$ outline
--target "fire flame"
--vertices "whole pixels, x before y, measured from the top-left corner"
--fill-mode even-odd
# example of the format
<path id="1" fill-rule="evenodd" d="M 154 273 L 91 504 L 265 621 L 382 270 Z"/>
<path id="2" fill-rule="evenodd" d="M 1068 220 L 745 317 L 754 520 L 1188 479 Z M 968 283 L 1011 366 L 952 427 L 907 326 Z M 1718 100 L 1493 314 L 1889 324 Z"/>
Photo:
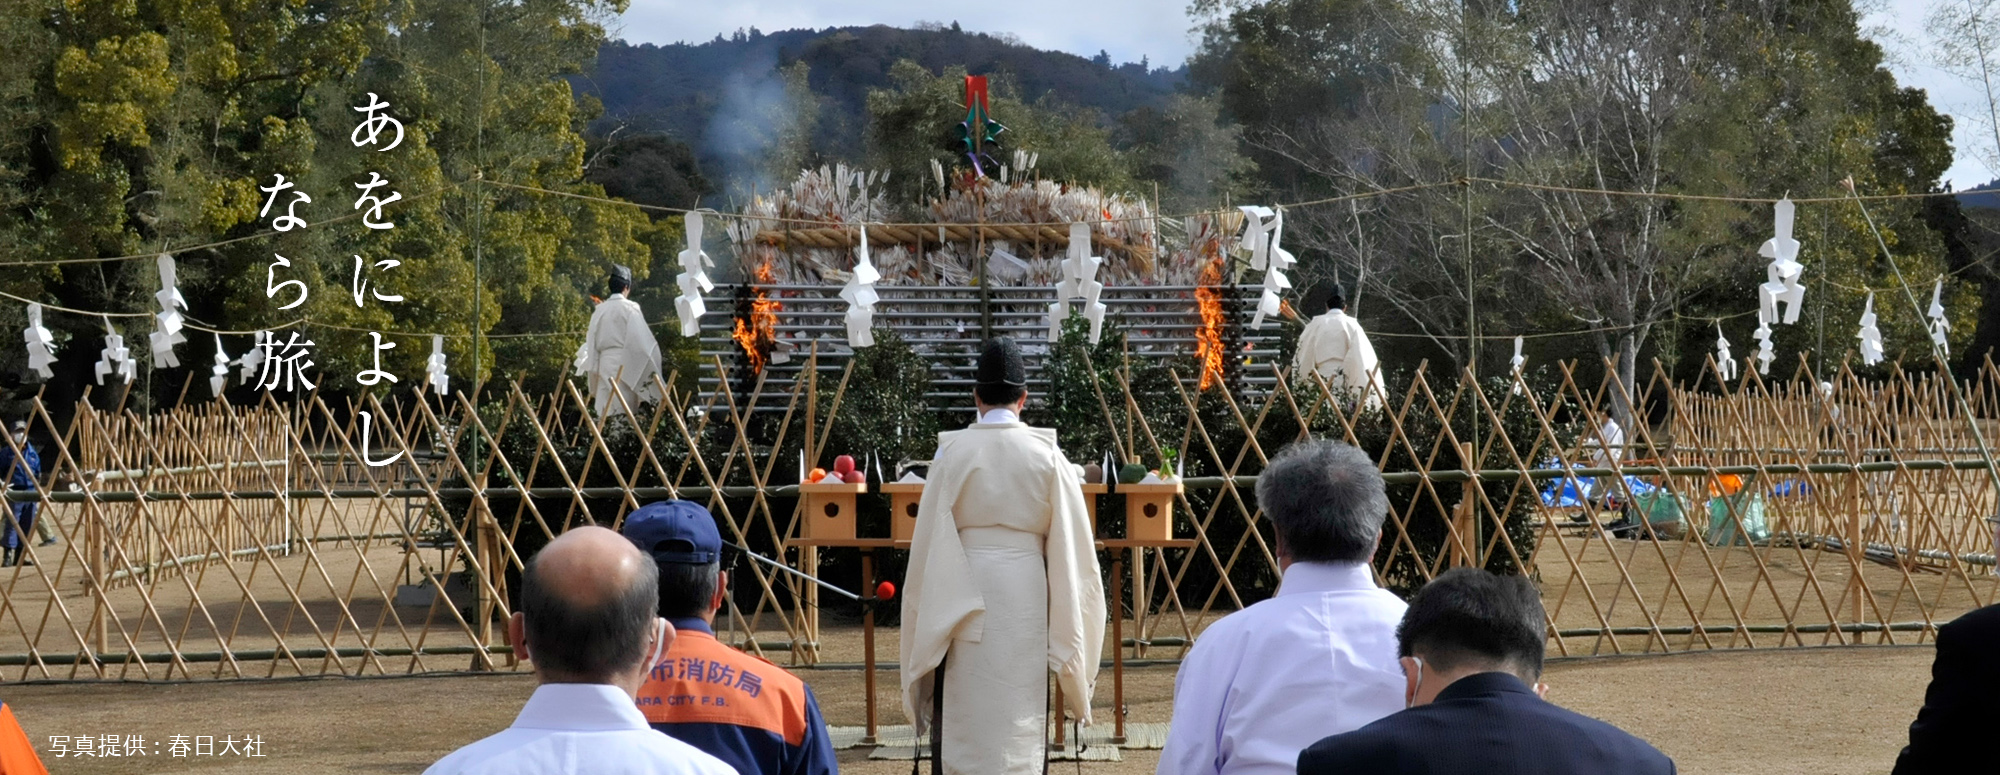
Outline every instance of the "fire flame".
<path id="1" fill-rule="evenodd" d="M 768 262 L 756 269 L 755 278 L 758 284 L 753 286 L 754 295 L 748 317 L 739 316 L 735 320 L 731 336 L 745 355 L 751 374 L 760 373 L 768 362 L 768 355 L 775 343 L 776 312 L 783 308 L 778 301 L 769 298 L 763 286 L 774 282 L 774 275 Z"/>
<path id="2" fill-rule="evenodd" d="M 1197 332 L 1197 356 L 1201 363 L 1201 375 L 1198 390 L 1206 390 L 1217 383 L 1223 378 L 1225 350 L 1222 340 L 1222 328 L 1224 324 L 1221 289 L 1223 260 L 1212 260 L 1202 271 L 1195 292 L 1202 324 Z"/>

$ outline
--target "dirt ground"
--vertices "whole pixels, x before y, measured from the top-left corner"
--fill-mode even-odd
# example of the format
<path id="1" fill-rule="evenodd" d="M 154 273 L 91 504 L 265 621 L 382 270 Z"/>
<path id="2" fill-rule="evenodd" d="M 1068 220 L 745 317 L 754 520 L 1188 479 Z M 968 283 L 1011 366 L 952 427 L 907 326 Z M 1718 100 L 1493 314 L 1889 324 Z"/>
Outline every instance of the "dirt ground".
<path id="1" fill-rule="evenodd" d="M 416 773 L 451 750 L 507 726 L 532 687 L 531 676 L 511 675 L 152 684 L 122 683 L 17 685 L 0 689 L 54 773 Z M 1551 700 L 1614 723 L 1654 743 L 1674 758 L 1683 773 L 1859 775 L 1888 771 L 1927 683 L 1932 648 L 1864 646 L 1565 660 L 1550 664 Z M 860 671 L 815 669 L 804 673 L 822 700 L 830 724 L 859 726 L 865 715 Z M 1132 669 L 1126 688 L 1131 720 L 1166 722 L 1171 712 L 1172 665 Z M 159 752 L 139 757 L 96 758 L 48 757 L 50 735 L 140 736 Z M 173 735 L 260 738 L 263 758 L 212 755 L 174 758 L 166 750 Z M 1083 763 L 1081 772 L 1097 775 L 1152 773 L 1158 752 L 1126 750 L 1122 763 Z M 842 751 L 843 771 L 860 775 L 900 775 L 908 771 L 908 761 L 868 761 L 865 750 Z M 878 687 L 884 724 L 902 721 L 894 699 L 895 674 L 884 672 Z M 1097 704 L 1108 707 L 1108 684 Z"/>

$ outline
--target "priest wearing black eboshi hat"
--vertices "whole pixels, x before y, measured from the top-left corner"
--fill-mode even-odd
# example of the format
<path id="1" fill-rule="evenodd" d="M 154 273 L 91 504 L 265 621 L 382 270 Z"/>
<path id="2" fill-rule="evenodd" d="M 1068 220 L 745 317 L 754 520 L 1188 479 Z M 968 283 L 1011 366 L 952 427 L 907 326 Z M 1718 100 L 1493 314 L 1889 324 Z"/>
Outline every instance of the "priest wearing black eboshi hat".
<path id="1" fill-rule="evenodd" d="M 1027 374 L 1017 343 L 1001 336 L 983 343 L 974 395 L 979 420 L 964 430 L 941 433 L 919 509 L 903 596 L 900 657 L 904 709 L 919 730 L 930 730 L 943 773 L 1030 775 L 1044 771 L 1047 706 L 1045 674 L 1053 667 L 1072 715 L 1088 725 L 1106 612 L 1091 527 L 1081 489 L 1081 473 L 1060 451 L 1055 430 L 1029 427 L 1019 419 L 1027 394 Z"/>

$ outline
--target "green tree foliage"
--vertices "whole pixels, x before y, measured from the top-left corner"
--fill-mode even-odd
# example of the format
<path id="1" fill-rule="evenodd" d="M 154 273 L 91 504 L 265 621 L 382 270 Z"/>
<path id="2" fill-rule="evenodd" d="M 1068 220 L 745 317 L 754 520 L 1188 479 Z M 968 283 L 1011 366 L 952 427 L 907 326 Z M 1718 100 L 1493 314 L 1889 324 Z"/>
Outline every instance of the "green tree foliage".
<path id="1" fill-rule="evenodd" d="M 1788 4 L 1547 0 L 1499 4 L 1408 0 L 1283 0 L 1255 3 L 1198 2 L 1205 38 L 1191 70 L 1198 84 L 1219 89 L 1228 115 L 1240 121 L 1263 181 L 1278 200 L 1383 190 L 1473 175 L 1553 188 L 1454 187 L 1401 193 L 1288 217 L 1287 242 L 1303 254 L 1302 276 L 1342 276 L 1378 328 L 1431 334 L 1433 347 L 1384 351 L 1392 363 L 1443 353 L 1463 366 L 1473 354 L 1461 337 L 1473 323 L 1482 335 L 1593 328 L 1592 334 L 1548 342 L 1548 357 L 1574 357 L 1580 344 L 1614 361 L 1629 381 L 1647 354 L 1674 359 L 1691 378 L 1714 343 L 1716 317 L 1744 355 L 1764 262 L 1755 252 L 1771 230 L 1769 205 L 1599 195 L 1573 189 L 1757 196 L 1839 196 L 1849 175 L 1865 193 L 1930 192 L 1950 158 L 1948 121 L 1883 69 L 1881 49 L 1861 36 L 1853 7 L 1833 0 Z M 1850 342 L 1865 288 L 1893 288 L 1888 264 L 1853 204 L 1802 205 L 1798 229 L 1809 271 L 1831 283 L 1809 287 L 1807 325 L 1778 328 L 1779 357 L 1812 347 L 1836 364 Z M 1917 202 L 1876 202 L 1870 206 L 1906 276 L 1926 283 L 1946 266 L 1936 220 Z M 1922 347 L 1921 321 L 1897 295 L 1876 303 L 1890 340 Z M 1478 361 L 1491 372 L 1510 354 L 1488 347 Z"/>
<path id="2" fill-rule="evenodd" d="M 565 79 L 589 66 L 622 2 L 553 2 L 337 0 L 309 5 L 152 2 L 85 4 L 9 0 L 0 35 L 14 42 L 0 87 L 24 93 L 27 100 L 6 100 L 8 134 L 0 142 L 0 240 L 14 257 L 42 262 L 124 255 L 259 235 L 289 203 L 288 191 L 261 217 L 265 186 L 280 174 L 314 199 L 297 210 L 311 227 L 175 255 L 193 318 L 224 329 L 261 329 L 303 314 L 322 392 L 355 394 L 354 373 L 371 365 L 366 331 L 447 333 L 453 375 L 470 383 L 477 349 L 479 377 L 526 378 L 545 386 L 562 372 L 577 338 L 485 336 L 580 331 L 609 263 L 630 264 L 643 280 L 664 230 L 633 209 L 523 191 L 499 183 L 601 196 L 605 189 L 584 179 L 584 125 L 597 116 L 596 101 L 575 99 Z M 150 312 L 158 283 L 151 261 L 55 264 L 6 275 L 7 290 L 91 310 Z M 157 399 L 172 399 L 191 368 L 206 367 L 214 340 L 196 335 L 178 350 L 184 368 L 152 375 L 142 347 L 152 323 L 141 318 L 119 322 Z M 81 392 L 103 323 L 51 313 L 49 323 L 66 337 L 55 395 Z M 403 142 L 392 151 L 354 146 L 349 137 L 371 92 L 404 124 Z M 378 172 L 403 199 L 384 211 L 394 230 L 368 230 L 351 218 L 358 184 Z M 412 386 L 420 377 L 429 337 L 391 334 L 382 366 Z M 357 258 L 367 264 L 394 257 L 402 265 L 369 279 L 406 302 L 357 307 L 350 292 Z M 292 311 L 277 310 L 292 294 L 266 297 L 267 268 L 277 254 L 293 263 L 277 275 L 307 283 L 311 301 Z M 224 346 L 240 355 L 249 337 L 228 336 Z"/>

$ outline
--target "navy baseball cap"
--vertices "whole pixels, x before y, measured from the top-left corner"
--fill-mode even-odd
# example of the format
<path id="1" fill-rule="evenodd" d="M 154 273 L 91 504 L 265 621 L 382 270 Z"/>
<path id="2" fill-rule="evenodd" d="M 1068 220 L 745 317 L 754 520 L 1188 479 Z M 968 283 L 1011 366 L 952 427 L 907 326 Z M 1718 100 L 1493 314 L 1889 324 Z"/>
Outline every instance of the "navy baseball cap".
<path id="1" fill-rule="evenodd" d="M 684 500 L 666 500 L 648 504 L 630 514 L 623 523 L 621 534 L 660 563 L 671 563 L 704 565 L 720 561 L 722 544 L 715 520 L 707 509 L 693 502 Z"/>

